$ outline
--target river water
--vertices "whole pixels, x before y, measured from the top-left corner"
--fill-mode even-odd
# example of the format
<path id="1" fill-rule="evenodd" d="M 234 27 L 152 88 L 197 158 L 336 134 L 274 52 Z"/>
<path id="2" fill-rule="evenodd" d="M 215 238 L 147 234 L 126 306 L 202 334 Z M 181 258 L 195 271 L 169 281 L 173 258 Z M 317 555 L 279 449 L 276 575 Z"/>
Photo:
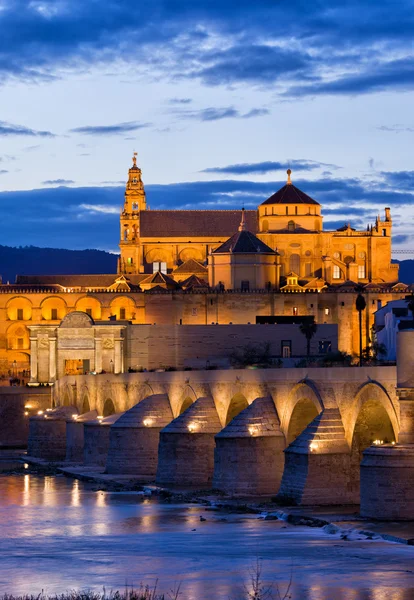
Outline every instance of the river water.
<path id="1" fill-rule="evenodd" d="M 31 474 L 17 475 L 0 475 L 0 593 L 30 594 L 63 592 L 71 589 L 122 590 L 126 585 L 138 587 L 141 581 L 152 585 L 158 578 L 160 590 L 167 592 L 180 582 L 183 600 L 240 600 L 246 597 L 244 585 L 248 586 L 249 574 L 259 558 L 264 580 L 273 587 L 274 598 L 277 584 L 282 594 L 291 575 L 293 580 L 291 591 L 291 600 L 412 600 L 414 596 L 414 547 L 379 541 L 345 541 L 316 529 L 292 526 L 282 522 L 259 520 L 256 515 L 226 515 L 206 511 L 201 506 L 164 504 L 143 498 L 134 493 L 96 492 L 91 485 L 63 477 L 42 477 Z M 207 519 L 201 523 L 200 514 Z"/>

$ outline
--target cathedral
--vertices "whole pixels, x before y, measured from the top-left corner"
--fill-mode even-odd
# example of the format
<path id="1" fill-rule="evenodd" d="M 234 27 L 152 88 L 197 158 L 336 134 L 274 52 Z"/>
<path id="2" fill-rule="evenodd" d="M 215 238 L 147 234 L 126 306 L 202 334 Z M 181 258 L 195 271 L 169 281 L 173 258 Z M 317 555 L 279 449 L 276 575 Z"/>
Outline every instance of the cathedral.
<path id="1" fill-rule="evenodd" d="M 391 263 L 391 242 L 392 222 L 390 208 L 385 208 L 383 219 L 378 216 L 375 223 L 363 231 L 357 231 L 348 224 L 335 231 L 324 231 L 321 204 L 293 184 L 291 170 L 287 171 L 287 183 L 258 206 L 257 210 L 152 210 L 148 209 L 141 171 L 135 154 L 126 185 L 125 198 L 120 217 L 120 254 L 117 274 L 87 275 L 58 275 L 17 276 L 15 284 L 0 284 L 0 376 L 22 373 L 29 369 L 31 351 L 38 345 L 66 344 L 69 353 L 71 340 L 57 341 L 52 334 L 45 339 L 34 336 L 33 330 L 40 325 L 49 325 L 53 331 L 69 313 L 76 311 L 89 314 L 96 326 L 118 320 L 136 325 L 204 325 L 300 323 L 305 317 L 312 317 L 317 324 L 338 325 L 338 349 L 354 355 L 358 353 L 358 314 L 355 308 L 355 298 L 361 290 L 367 300 L 363 318 L 364 347 L 370 344 L 375 311 L 389 301 L 403 299 L 411 287 L 398 282 L 398 265 Z"/>
<path id="2" fill-rule="evenodd" d="M 151 282 L 151 274 L 162 273 L 181 283 L 194 276 L 208 283 L 210 288 L 250 290 L 257 289 L 279 290 L 287 285 L 298 290 L 320 290 L 330 286 L 339 286 L 350 281 L 364 285 L 372 283 L 387 286 L 398 282 L 398 265 L 391 264 L 391 242 L 392 222 L 390 208 L 385 208 L 384 221 L 378 216 L 374 225 L 368 227 L 366 231 L 356 231 L 348 224 L 335 231 L 323 231 L 322 205 L 292 184 L 290 168 L 287 172 L 287 184 L 261 203 L 256 210 L 237 211 L 227 210 L 148 210 L 143 181 L 134 156 L 127 183 L 124 204 L 120 220 L 120 243 L 119 274 L 147 276 L 142 282 Z"/>

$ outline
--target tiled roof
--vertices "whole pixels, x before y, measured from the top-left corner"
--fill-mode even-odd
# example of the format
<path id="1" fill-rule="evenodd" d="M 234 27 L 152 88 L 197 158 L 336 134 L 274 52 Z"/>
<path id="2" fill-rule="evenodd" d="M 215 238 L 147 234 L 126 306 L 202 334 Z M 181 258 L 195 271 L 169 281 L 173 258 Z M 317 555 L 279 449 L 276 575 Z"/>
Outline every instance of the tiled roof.
<path id="1" fill-rule="evenodd" d="M 150 210 L 140 212 L 140 236 L 161 238 L 166 237 L 186 237 L 190 238 L 194 236 L 204 237 L 227 238 L 238 228 L 240 221 L 240 210 Z M 258 232 L 257 215 L 256 210 L 246 210 L 245 215 L 247 228 L 254 232 Z"/>
<path id="2" fill-rule="evenodd" d="M 173 271 L 173 275 L 178 274 L 186 274 L 190 273 L 192 274 L 196 273 L 204 275 L 207 273 L 207 268 L 194 259 L 189 259 L 179 266 Z"/>
<path id="3" fill-rule="evenodd" d="M 235 253 L 241 253 L 245 254 L 250 253 L 259 254 L 257 253 L 278 254 L 248 230 L 244 230 L 242 231 L 238 231 L 224 243 L 215 250 L 214 253 L 226 253 L 230 252 Z"/>
<path id="4" fill-rule="evenodd" d="M 261 205 L 274 204 L 306 204 L 319 205 L 319 203 L 303 192 L 294 185 L 292 184 L 287 184 L 284 186 L 274 194 L 262 203 Z"/>
<path id="5" fill-rule="evenodd" d="M 181 285 L 183 289 L 202 288 L 207 288 L 209 287 L 207 281 L 193 274 L 189 277 L 183 281 L 180 282 L 180 286 Z"/>

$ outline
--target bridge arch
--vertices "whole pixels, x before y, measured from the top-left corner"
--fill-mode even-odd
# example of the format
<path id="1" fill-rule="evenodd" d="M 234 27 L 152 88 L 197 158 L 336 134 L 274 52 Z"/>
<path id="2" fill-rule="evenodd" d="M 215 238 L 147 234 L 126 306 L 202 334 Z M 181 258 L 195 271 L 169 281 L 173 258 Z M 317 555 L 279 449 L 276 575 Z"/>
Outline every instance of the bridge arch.
<path id="1" fill-rule="evenodd" d="M 248 407 L 249 404 L 245 396 L 242 393 L 238 392 L 234 394 L 230 400 L 226 413 L 225 426 L 226 426 L 243 410 Z"/>
<path id="2" fill-rule="evenodd" d="M 351 414 L 354 416 L 349 431 L 346 433 L 348 442 L 352 448 L 356 444 L 362 447 L 363 443 L 365 446 L 361 451 L 371 444 L 375 439 L 379 439 L 389 443 L 396 440 L 399 429 L 399 424 L 397 414 L 391 399 L 385 388 L 378 381 L 369 381 L 360 387 L 353 402 Z"/>
<path id="3" fill-rule="evenodd" d="M 102 414 L 105 417 L 115 414 L 116 410 L 115 411 L 115 406 L 113 401 L 111 398 L 107 398 L 104 403 L 103 407 Z"/>
<path id="4" fill-rule="evenodd" d="M 295 385 L 289 395 L 287 401 L 285 408 L 282 414 L 281 424 L 281 428 L 285 435 L 287 446 L 291 443 L 324 408 L 323 402 L 319 392 L 315 384 L 309 380 L 302 380 Z"/>
<path id="5" fill-rule="evenodd" d="M 91 411 L 91 409 L 89 399 L 88 391 L 87 389 L 83 392 L 81 409 L 80 413 L 83 414 Z"/>
<path id="6" fill-rule="evenodd" d="M 179 400 L 178 405 L 178 416 L 184 413 L 197 399 L 197 395 L 195 391 L 192 386 L 187 383 Z"/>

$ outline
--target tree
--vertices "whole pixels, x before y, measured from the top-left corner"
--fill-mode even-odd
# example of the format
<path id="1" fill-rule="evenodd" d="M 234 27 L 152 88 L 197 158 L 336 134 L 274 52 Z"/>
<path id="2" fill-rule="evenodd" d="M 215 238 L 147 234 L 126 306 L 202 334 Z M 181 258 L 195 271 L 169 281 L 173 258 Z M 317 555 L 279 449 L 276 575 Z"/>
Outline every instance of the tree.
<path id="1" fill-rule="evenodd" d="M 362 366 L 363 357 L 362 336 L 362 313 L 366 307 L 366 302 L 364 297 L 360 292 L 356 299 L 356 309 L 359 314 L 359 366 Z"/>
<path id="2" fill-rule="evenodd" d="M 316 333 L 317 329 L 317 323 L 313 322 L 306 321 L 301 323 L 299 328 L 301 333 L 305 336 L 307 344 L 307 358 L 309 358 L 310 354 L 310 344 L 312 339 Z"/>
<path id="3" fill-rule="evenodd" d="M 408 310 L 410 310 L 412 315 L 413 320 L 414 322 L 414 293 L 412 293 L 412 294 L 406 297 L 405 300 L 406 301 Z"/>

